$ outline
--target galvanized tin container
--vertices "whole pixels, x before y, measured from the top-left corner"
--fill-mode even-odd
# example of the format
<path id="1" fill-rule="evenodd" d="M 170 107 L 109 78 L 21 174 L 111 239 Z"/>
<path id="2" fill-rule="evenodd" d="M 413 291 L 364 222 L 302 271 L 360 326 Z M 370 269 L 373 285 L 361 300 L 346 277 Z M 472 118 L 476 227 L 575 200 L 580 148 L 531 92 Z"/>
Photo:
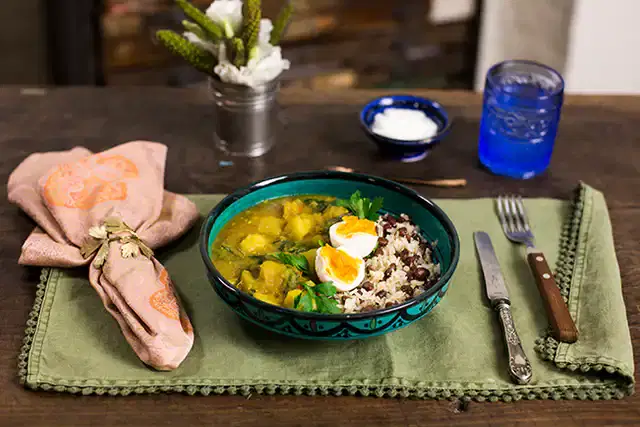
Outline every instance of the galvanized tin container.
<path id="1" fill-rule="evenodd" d="M 217 79 L 210 77 L 209 82 L 210 93 L 214 102 L 214 139 L 217 146 L 227 154 L 248 157 L 258 157 L 269 151 L 274 145 L 279 124 L 276 97 L 280 84 L 279 78 L 255 88 L 239 85 L 225 83 Z"/>

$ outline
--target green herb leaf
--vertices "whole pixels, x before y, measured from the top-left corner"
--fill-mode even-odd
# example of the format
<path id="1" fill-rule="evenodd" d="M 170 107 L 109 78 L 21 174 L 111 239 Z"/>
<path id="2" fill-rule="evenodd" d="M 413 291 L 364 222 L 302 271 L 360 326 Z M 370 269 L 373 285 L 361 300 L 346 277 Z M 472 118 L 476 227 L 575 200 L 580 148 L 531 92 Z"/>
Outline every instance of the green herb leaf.
<path id="1" fill-rule="evenodd" d="M 290 265 L 306 274 L 310 274 L 310 267 L 308 261 L 306 257 L 302 255 L 291 254 L 282 252 L 277 252 L 269 255 L 269 257 L 279 261 L 286 265 Z"/>
<path id="2" fill-rule="evenodd" d="M 320 238 L 317 242 L 317 245 L 320 247 L 324 246 L 326 243 L 321 239 Z"/>
<path id="3" fill-rule="evenodd" d="M 314 298 L 313 298 L 312 294 L 308 293 L 309 292 L 305 292 L 300 295 L 300 298 L 296 307 L 298 309 L 302 311 L 310 312 L 314 311 L 313 306 L 313 302 Z"/>
<path id="4" fill-rule="evenodd" d="M 384 199 L 381 197 L 376 197 L 370 205 L 368 210 L 367 219 L 374 221 L 375 221 L 379 218 L 378 212 L 383 206 Z"/>
<path id="5" fill-rule="evenodd" d="M 339 199 L 336 200 L 336 205 L 346 208 L 354 215 L 361 219 L 366 219 L 374 221 L 378 219 L 378 212 L 383 206 L 383 197 L 376 197 L 372 202 L 370 199 L 361 197 L 359 189 L 350 196 L 349 200 Z"/>
<path id="6" fill-rule="evenodd" d="M 331 299 L 323 295 L 319 295 L 317 299 L 318 313 L 335 314 L 340 313 L 341 311 L 336 300 Z"/>
<path id="7" fill-rule="evenodd" d="M 321 295 L 330 296 L 336 295 L 337 289 L 329 280 L 329 282 L 325 282 L 317 284 L 314 288 L 317 293 Z"/>

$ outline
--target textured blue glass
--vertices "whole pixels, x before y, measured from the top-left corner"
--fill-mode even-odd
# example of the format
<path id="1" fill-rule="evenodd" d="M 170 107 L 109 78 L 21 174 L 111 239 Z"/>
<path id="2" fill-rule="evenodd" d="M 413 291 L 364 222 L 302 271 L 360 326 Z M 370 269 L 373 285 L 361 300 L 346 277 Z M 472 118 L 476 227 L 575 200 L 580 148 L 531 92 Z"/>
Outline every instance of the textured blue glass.
<path id="1" fill-rule="evenodd" d="M 479 138 L 479 155 L 481 163 L 495 174 L 504 175 L 516 178 L 527 179 L 537 175 L 546 170 L 550 162 L 555 141 L 563 99 L 564 85 L 562 77 L 554 70 L 546 66 L 530 61 L 507 61 L 495 65 L 488 71 L 485 83 L 482 117 Z"/>

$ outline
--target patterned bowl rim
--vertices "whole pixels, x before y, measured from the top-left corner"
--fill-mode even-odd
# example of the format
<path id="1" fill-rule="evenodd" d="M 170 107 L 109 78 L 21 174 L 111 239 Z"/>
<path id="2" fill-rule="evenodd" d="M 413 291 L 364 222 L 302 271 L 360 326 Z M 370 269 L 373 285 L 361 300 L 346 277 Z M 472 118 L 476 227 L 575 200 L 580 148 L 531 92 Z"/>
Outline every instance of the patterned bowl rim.
<path id="1" fill-rule="evenodd" d="M 207 215 L 200 230 L 199 244 L 200 253 L 208 272 L 213 275 L 224 288 L 233 294 L 239 299 L 269 311 L 288 315 L 307 320 L 345 321 L 350 320 L 364 320 L 393 313 L 415 305 L 435 294 L 449 282 L 458 264 L 460 255 L 460 244 L 457 230 L 445 212 L 433 202 L 410 188 L 384 178 L 365 174 L 333 171 L 310 171 L 286 174 L 261 180 L 239 189 L 222 199 Z M 208 246 L 210 230 L 221 213 L 235 202 L 248 194 L 272 185 L 301 180 L 313 180 L 315 179 L 341 179 L 349 181 L 366 182 L 381 186 L 411 198 L 433 214 L 446 230 L 452 246 L 452 259 L 448 269 L 440 276 L 439 280 L 423 293 L 400 304 L 386 308 L 360 313 L 323 314 L 319 313 L 305 312 L 278 306 L 264 302 L 238 289 L 225 279 L 215 267 L 210 259 Z"/>
<path id="2" fill-rule="evenodd" d="M 362 128 L 372 139 L 392 145 L 409 149 L 414 148 L 425 148 L 430 147 L 440 142 L 447 134 L 450 130 L 453 122 L 447 111 L 438 101 L 414 95 L 404 94 L 397 94 L 393 95 L 382 96 L 369 100 L 359 113 L 359 121 Z M 374 133 L 366 122 L 365 117 L 366 113 L 372 108 L 379 105 L 383 99 L 390 99 L 394 102 L 388 106 L 393 106 L 396 100 L 412 100 L 432 107 L 444 122 L 444 124 L 437 134 L 431 137 L 418 140 L 407 140 L 395 139 Z"/>

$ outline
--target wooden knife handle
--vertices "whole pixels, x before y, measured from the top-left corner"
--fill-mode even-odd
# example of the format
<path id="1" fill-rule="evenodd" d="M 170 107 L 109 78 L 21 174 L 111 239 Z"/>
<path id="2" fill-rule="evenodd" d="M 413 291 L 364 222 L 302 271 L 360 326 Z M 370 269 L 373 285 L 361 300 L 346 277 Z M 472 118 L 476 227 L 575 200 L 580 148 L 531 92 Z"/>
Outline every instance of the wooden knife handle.
<path id="1" fill-rule="evenodd" d="M 527 254 L 527 259 L 535 278 L 540 293 L 543 299 L 546 311 L 551 325 L 553 337 L 559 341 L 569 343 L 575 342 L 578 338 L 578 331 L 556 283 L 552 272 L 548 265 L 545 257 L 542 252 L 529 250 Z"/>

